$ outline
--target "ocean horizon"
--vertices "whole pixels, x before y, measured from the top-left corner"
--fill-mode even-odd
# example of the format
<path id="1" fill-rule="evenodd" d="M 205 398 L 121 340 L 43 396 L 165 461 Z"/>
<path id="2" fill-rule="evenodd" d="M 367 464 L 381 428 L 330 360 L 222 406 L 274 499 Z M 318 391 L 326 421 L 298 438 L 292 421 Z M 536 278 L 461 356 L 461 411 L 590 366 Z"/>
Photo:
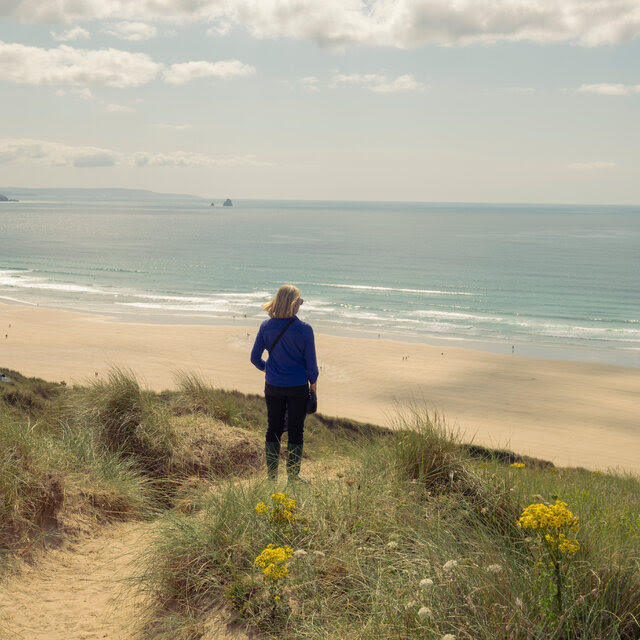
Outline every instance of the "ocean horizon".
<path id="1" fill-rule="evenodd" d="M 500 353 L 640 367 L 640 206 L 296 201 L 235 201 L 231 208 L 196 197 L 110 189 L 111 197 L 97 198 L 80 190 L 74 198 L 54 190 L 28 191 L 10 188 L 1 192 L 24 201 L 0 206 L 0 301 L 113 316 L 124 321 L 182 324 L 232 324 L 256 326 L 266 316 L 259 305 L 271 298 L 279 285 L 288 281 L 300 287 L 305 302 L 299 315 L 319 332 L 467 347 Z"/>

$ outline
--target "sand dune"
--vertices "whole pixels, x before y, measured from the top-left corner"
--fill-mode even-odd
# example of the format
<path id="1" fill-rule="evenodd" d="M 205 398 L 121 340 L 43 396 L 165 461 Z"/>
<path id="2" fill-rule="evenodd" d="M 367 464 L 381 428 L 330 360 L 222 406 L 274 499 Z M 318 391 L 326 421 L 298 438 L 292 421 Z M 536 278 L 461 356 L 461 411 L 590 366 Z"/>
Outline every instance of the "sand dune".
<path id="1" fill-rule="evenodd" d="M 557 464 L 640 473 L 640 369 L 505 356 L 464 349 L 387 340 L 361 339 L 316 335 L 320 373 L 318 393 L 321 412 L 385 425 L 391 422 L 398 406 L 413 402 L 443 413 L 449 424 L 456 425 L 469 440 L 549 459 Z M 132 368 L 142 383 L 155 390 L 173 387 L 175 371 L 182 370 L 198 373 L 215 386 L 261 394 L 264 376 L 249 363 L 249 353 L 258 326 L 186 326 L 125 323 L 99 316 L 0 304 L 0 366 L 15 369 L 27 375 L 78 384 L 102 375 L 113 365 Z"/>

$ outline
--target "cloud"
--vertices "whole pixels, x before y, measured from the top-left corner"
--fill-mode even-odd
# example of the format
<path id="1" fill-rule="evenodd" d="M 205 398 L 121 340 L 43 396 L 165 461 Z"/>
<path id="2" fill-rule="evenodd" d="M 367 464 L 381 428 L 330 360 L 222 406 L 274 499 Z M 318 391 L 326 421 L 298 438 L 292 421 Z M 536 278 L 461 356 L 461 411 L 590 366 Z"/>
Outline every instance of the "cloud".
<path id="1" fill-rule="evenodd" d="M 330 87 L 334 88 L 343 85 L 352 85 L 361 86 L 374 92 L 383 93 L 389 93 L 407 91 L 423 90 L 426 87 L 409 74 L 401 75 L 392 80 L 383 74 L 344 74 L 336 72 L 333 76 Z"/>
<path id="2" fill-rule="evenodd" d="M 155 78 L 162 66 L 143 53 L 132 53 L 116 49 L 93 50 L 76 49 L 66 45 L 53 49 L 46 49 L 14 43 L 0 42 L 0 81 L 8 81 L 22 84 L 41 85 L 99 85 L 123 88 L 145 84 Z"/>
<path id="3" fill-rule="evenodd" d="M 55 166 L 71 166 L 84 168 L 113 166 L 120 161 L 120 155 L 112 151 L 94 147 L 75 147 L 59 143 L 29 139 L 0 139 L 0 163 L 31 163 Z"/>
<path id="4" fill-rule="evenodd" d="M 593 170 L 610 169 L 614 168 L 618 165 L 614 162 L 598 161 L 592 162 L 584 162 L 570 163 L 568 166 L 569 169 L 574 170 Z"/>
<path id="5" fill-rule="evenodd" d="M 137 152 L 131 155 L 132 164 L 139 167 L 197 167 L 210 166 L 227 167 L 250 166 L 263 167 L 274 166 L 274 163 L 260 161 L 253 155 L 239 156 L 227 158 L 217 158 L 203 154 L 181 151 L 175 151 L 167 153 Z"/>
<path id="6" fill-rule="evenodd" d="M 86 39 L 90 37 L 90 33 L 86 29 L 79 27 L 75 27 L 60 34 L 56 34 L 56 33 L 52 31 L 51 34 L 54 40 L 61 42 L 74 41 L 80 39 Z"/>
<path id="7" fill-rule="evenodd" d="M 167 153 L 137 152 L 132 155 L 132 162 L 135 166 L 142 167 L 165 167 L 169 166 L 176 167 L 187 167 L 210 166 L 216 162 L 210 157 L 202 154 L 180 151 Z"/>
<path id="8" fill-rule="evenodd" d="M 92 168 L 116 166 L 159 167 L 266 167 L 275 166 L 274 163 L 259 160 L 255 155 L 224 157 L 216 157 L 194 152 L 178 150 L 163 153 L 143 151 L 124 153 L 97 147 L 71 146 L 66 144 L 42 140 L 5 138 L 0 140 L 0 164 L 9 163 L 44 165 L 58 167 L 70 166 L 80 168 Z"/>
<path id="9" fill-rule="evenodd" d="M 162 72 L 163 79 L 170 84 L 183 84 L 197 78 L 212 77 L 226 80 L 231 78 L 256 74 L 255 68 L 237 60 L 219 61 L 193 61 L 165 66 L 143 53 L 135 53 L 114 49 L 91 50 L 79 49 L 64 45 L 54 49 L 46 49 L 14 43 L 0 42 L 0 80 L 30 85 L 98 85 L 122 88 L 143 85 L 153 80 Z"/>
<path id="10" fill-rule="evenodd" d="M 157 37 L 157 31 L 156 27 L 140 22 L 133 22 L 123 21 L 104 28 L 104 32 L 108 34 L 124 40 L 133 41 L 141 41 L 151 39 Z"/>
<path id="11" fill-rule="evenodd" d="M 319 89 L 318 85 L 319 81 L 318 77 L 312 76 L 307 76 L 299 79 L 298 81 L 302 88 L 308 91 L 313 92 L 317 92 Z"/>
<path id="12" fill-rule="evenodd" d="M 147 0 L 92 0 L 57 2 L 46 0 L 12 0 L 3 4 L 0 15 L 30 22 L 67 24 L 80 21 L 107 20 L 147 21 L 176 23 L 199 22 L 211 25 L 209 33 L 226 33 L 234 26 L 244 27 L 256 38 L 286 37 L 311 41 L 321 46 L 336 48 L 359 44 L 408 48 L 426 45 L 464 45 L 505 41 L 527 41 L 539 43 L 574 42 L 586 46 L 596 46 L 626 42 L 640 35 L 640 5 L 637 0 L 459 0 L 310 0 Z"/>
<path id="13" fill-rule="evenodd" d="M 226 36 L 230 32 L 232 28 L 232 24 L 228 21 L 222 21 L 206 30 L 206 34 L 213 37 L 222 36 Z"/>
<path id="14" fill-rule="evenodd" d="M 629 85 L 614 83 L 601 83 L 599 84 L 584 84 L 579 87 L 578 92 L 583 93 L 589 93 L 612 96 L 625 96 L 640 93 L 640 84 L 636 85 Z"/>
<path id="15" fill-rule="evenodd" d="M 226 80 L 236 77 L 251 75 L 256 73 L 256 69 L 237 60 L 229 60 L 227 61 L 210 62 L 204 61 L 193 61 L 175 64 L 164 70 L 164 78 L 167 83 L 172 84 L 184 84 L 192 80 L 197 79 L 211 77 Z"/>

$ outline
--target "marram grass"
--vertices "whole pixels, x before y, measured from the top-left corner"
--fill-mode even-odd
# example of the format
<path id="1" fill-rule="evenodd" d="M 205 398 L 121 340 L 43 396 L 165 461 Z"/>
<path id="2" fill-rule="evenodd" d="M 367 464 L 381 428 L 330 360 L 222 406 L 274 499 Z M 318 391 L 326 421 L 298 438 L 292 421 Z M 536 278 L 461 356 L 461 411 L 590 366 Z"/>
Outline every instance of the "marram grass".
<path id="1" fill-rule="evenodd" d="M 513 454 L 463 444 L 442 418 L 416 409 L 399 413 L 394 432 L 318 415 L 309 417 L 306 450 L 316 467 L 330 470 L 310 486 L 283 486 L 237 475 L 248 471 L 240 459 L 255 457 L 256 440 L 265 427 L 264 399 L 211 388 L 197 376 L 182 373 L 178 390 L 157 395 L 141 389 L 132 372 L 115 370 L 103 381 L 73 388 L 13 376 L 19 382 L 0 397 L 0 546 L 5 554 L 34 544 L 40 533 L 63 521 L 66 495 L 90 496 L 96 517 L 141 517 L 164 509 L 142 563 L 138 586 L 152 595 L 145 622 L 145 640 L 200 638 L 212 608 L 226 607 L 267 638 L 320 640 L 333 639 L 604 640 L 639 640 L 640 632 L 640 483 L 636 477 L 560 468 Z M 550 540 L 517 522 L 531 505 L 551 506 L 562 502 L 580 524 L 564 539 L 547 530 Z M 233 432 L 234 455 L 225 455 L 219 470 L 208 475 L 202 465 L 216 453 L 205 442 L 194 459 L 194 438 L 202 442 L 216 428 Z M 573 550 L 560 555 L 561 607 L 553 557 L 546 543 Z M 168 495 L 158 504 L 158 487 Z M 273 563 L 272 581 L 263 573 Z"/>
<path id="2" fill-rule="evenodd" d="M 261 481 L 223 484 L 203 499 L 194 515 L 169 516 L 150 558 L 145 583 L 157 589 L 159 608 L 152 614 L 161 620 L 165 610 L 191 614 L 223 601 L 267 637 L 322 639 L 418 638 L 517 639 L 630 639 L 640 637 L 640 519 L 640 500 L 637 480 L 576 471 L 552 472 L 550 467 L 511 468 L 507 464 L 469 459 L 436 421 L 415 415 L 411 433 L 398 433 L 391 442 L 366 444 L 337 479 L 318 480 L 310 487 L 294 486 L 286 499 L 295 501 L 295 519 L 275 522 L 268 516 L 274 493 L 273 485 Z M 563 558 L 563 607 L 559 612 L 553 582 L 537 539 L 516 524 L 524 509 L 534 503 L 553 505 L 557 499 L 565 501 L 580 520 L 580 530 L 574 532 L 580 548 Z M 267 549 L 292 549 L 284 573 L 278 573 L 277 588 L 265 581 L 255 560 Z M 596 511 L 608 521 L 587 522 Z M 609 528 L 616 545 L 604 543 Z"/>

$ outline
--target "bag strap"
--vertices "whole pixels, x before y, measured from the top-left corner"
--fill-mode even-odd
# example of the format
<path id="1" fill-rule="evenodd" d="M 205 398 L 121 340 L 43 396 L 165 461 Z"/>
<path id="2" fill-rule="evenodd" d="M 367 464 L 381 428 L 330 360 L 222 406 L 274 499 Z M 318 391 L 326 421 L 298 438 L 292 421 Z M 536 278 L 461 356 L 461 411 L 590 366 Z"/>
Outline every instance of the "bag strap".
<path id="1" fill-rule="evenodd" d="M 295 320 L 295 316 L 291 318 L 291 319 L 285 326 L 281 331 L 272 345 L 270 349 L 268 349 L 269 354 L 271 354 L 273 350 L 285 332 L 294 321 Z"/>

